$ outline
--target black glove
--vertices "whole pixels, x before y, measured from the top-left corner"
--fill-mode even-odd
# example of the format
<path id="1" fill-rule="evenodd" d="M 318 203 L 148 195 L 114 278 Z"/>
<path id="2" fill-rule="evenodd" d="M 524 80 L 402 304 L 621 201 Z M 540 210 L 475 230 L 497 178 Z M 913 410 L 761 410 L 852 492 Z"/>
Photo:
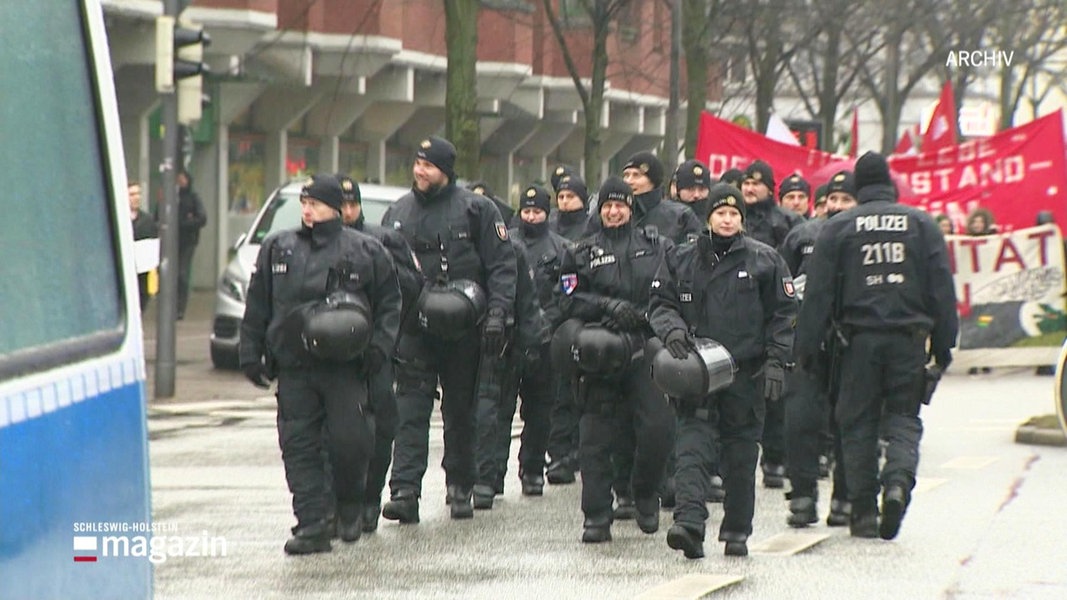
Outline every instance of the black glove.
<path id="1" fill-rule="evenodd" d="M 362 370 L 364 375 L 369 377 L 380 372 L 386 361 L 386 356 L 378 347 L 371 346 L 364 354 L 362 358 Z"/>
<path id="2" fill-rule="evenodd" d="M 609 299 L 604 303 L 604 308 L 610 318 L 620 327 L 625 330 L 635 330 L 640 328 L 645 322 L 644 316 L 628 301 L 617 299 Z"/>
<path id="3" fill-rule="evenodd" d="M 684 329 L 677 328 L 670 331 L 665 337 L 663 341 L 666 348 L 673 358 L 681 360 L 686 358 L 689 354 L 693 346 L 692 342 L 688 334 Z"/>
<path id="4" fill-rule="evenodd" d="M 770 360 L 765 363 L 763 370 L 764 384 L 764 398 L 769 401 L 776 402 L 781 399 L 785 392 L 785 368 L 776 360 Z"/>
<path id="5" fill-rule="evenodd" d="M 263 389 L 270 389 L 271 378 L 268 370 L 262 362 L 248 363 L 242 367 L 245 376 L 255 387 Z"/>
<path id="6" fill-rule="evenodd" d="M 505 315 L 503 309 L 495 307 L 489 310 L 488 314 L 483 327 L 483 349 L 487 354 L 495 356 L 501 355 L 504 350 L 506 342 L 505 331 Z"/>
<path id="7" fill-rule="evenodd" d="M 946 350 L 934 352 L 933 357 L 935 364 L 943 371 L 947 370 L 953 359 L 952 354 L 950 349 L 944 349 Z"/>

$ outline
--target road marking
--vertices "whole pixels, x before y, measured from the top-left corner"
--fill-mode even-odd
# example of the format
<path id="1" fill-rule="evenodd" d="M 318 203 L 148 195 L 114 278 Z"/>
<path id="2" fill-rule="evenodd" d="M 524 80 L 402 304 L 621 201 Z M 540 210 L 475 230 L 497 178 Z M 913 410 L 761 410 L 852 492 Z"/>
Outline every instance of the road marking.
<path id="1" fill-rule="evenodd" d="M 912 491 L 912 496 L 931 491 L 947 482 L 947 479 L 939 478 L 928 478 L 925 477 L 921 478 L 917 478 L 915 487 Z"/>
<path id="2" fill-rule="evenodd" d="M 998 457 L 980 456 L 962 456 L 951 460 L 941 465 L 941 468 L 950 469 L 958 469 L 977 470 L 988 466 L 1000 459 Z"/>
<path id="3" fill-rule="evenodd" d="M 689 574 L 644 592 L 634 598 L 637 600 L 697 600 L 713 592 L 737 583 L 743 580 L 744 576 L 734 575 L 704 574 Z"/>
<path id="4" fill-rule="evenodd" d="M 794 555 L 811 547 L 829 538 L 829 534 L 825 533 L 803 532 L 798 531 L 778 534 L 751 546 L 750 553 L 755 555 L 786 556 Z"/>

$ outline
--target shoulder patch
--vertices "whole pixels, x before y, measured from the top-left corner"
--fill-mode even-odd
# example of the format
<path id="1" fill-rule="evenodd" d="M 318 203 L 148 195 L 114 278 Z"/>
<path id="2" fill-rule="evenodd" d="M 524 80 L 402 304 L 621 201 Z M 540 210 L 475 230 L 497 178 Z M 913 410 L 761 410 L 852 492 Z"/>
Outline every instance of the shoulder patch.
<path id="1" fill-rule="evenodd" d="M 795 288 L 793 280 L 791 277 L 782 278 L 783 290 L 787 297 L 791 298 L 795 298 Z"/>
<path id="2" fill-rule="evenodd" d="M 561 276 L 561 289 L 565 295 L 570 295 L 575 291 L 578 286 L 578 275 L 575 273 L 568 273 Z"/>
<path id="3" fill-rule="evenodd" d="M 508 229 L 505 224 L 501 221 L 497 221 L 495 224 L 495 230 L 498 237 L 501 241 L 507 241 L 509 238 Z"/>

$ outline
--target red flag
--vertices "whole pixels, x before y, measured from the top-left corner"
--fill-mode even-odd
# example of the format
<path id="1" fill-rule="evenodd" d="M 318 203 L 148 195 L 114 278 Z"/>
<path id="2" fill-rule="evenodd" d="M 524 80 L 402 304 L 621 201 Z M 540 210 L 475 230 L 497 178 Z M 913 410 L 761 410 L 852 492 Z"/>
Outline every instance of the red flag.
<path id="1" fill-rule="evenodd" d="M 896 146 L 893 151 L 892 155 L 907 155 L 913 153 L 914 145 L 910 129 L 906 129 L 901 136 Z"/>
<path id="2" fill-rule="evenodd" d="M 957 125 L 957 117 L 954 96 L 951 81 L 947 81 L 944 85 L 936 108 L 932 115 L 922 139 L 921 152 L 926 153 L 935 152 L 943 148 L 958 145 L 956 133 Z"/>
<path id="3" fill-rule="evenodd" d="M 853 111 L 850 135 L 849 156 L 851 158 L 856 158 L 858 154 L 858 135 L 859 131 L 858 118 L 858 109 L 854 107 Z"/>

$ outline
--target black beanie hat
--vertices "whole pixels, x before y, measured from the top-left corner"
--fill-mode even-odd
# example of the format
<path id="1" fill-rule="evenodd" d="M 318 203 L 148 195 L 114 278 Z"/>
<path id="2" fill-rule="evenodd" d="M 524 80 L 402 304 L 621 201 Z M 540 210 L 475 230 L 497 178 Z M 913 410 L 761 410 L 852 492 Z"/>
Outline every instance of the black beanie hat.
<path id="1" fill-rule="evenodd" d="M 663 164 L 655 155 L 648 151 L 644 151 L 633 154 L 622 167 L 622 171 L 631 168 L 637 169 L 648 177 L 654 188 L 661 186 L 663 182 L 664 170 Z"/>
<path id="2" fill-rule="evenodd" d="M 815 193 L 814 201 L 813 205 L 817 206 L 826 202 L 828 194 L 828 183 L 824 183 L 816 188 Z"/>
<path id="3" fill-rule="evenodd" d="M 632 188 L 622 179 L 616 176 L 610 176 L 602 183 L 598 193 L 598 199 L 600 207 L 610 201 L 623 202 L 632 208 L 633 200 Z"/>
<path id="4" fill-rule="evenodd" d="M 323 174 L 316 174 L 307 180 L 302 188 L 300 196 L 313 198 L 328 205 L 332 208 L 340 212 L 343 199 L 342 190 L 338 180 L 333 175 Z"/>
<path id="5" fill-rule="evenodd" d="M 494 195 L 492 191 L 485 181 L 475 181 L 467 186 L 468 190 L 486 197 L 492 198 Z"/>
<path id="6" fill-rule="evenodd" d="M 710 177 L 710 173 L 706 165 L 700 161 L 691 159 L 681 164 L 675 172 L 676 186 L 678 190 L 687 189 L 698 186 L 703 186 L 710 189 L 711 185 Z"/>
<path id="7" fill-rule="evenodd" d="M 721 206 L 731 206 L 737 209 L 741 213 L 742 222 L 744 221 L 746 213 L 745 203 L 739 189 L 730 184 L 721 182 L 716 184 L 710 189 L 708 198 L 710 210 L 708 216 Z"/>
<path id="8" fill-rule="evenodd" d="M 574 167 L 564 164 L 556 166 L 551 175 L 550 182 L 557 195 L 560 190 L 560 183 L 563 178 L 568 177 L 573 177 L 578 176 L 578 171 Z"/>
<path id="9" fill-rule="evenodd" d="M 744 178 L 744 173 L 741 169 L 733 168 L 724 172 L 720 177 L 719 182 L 730 184 L 740 189 L 740 185 Z"/>
<path id="10" fill-rule="evenodd" d="M 892 185 L 888 164 L 884 156 L 878 153 L 869 151 L 858 159 L 854 167 L 855 185 L 857 192 L 868 185 Z"/>
<path id="11" fill-rule="evenodd" d="M 746 169 L 743 176 L 743 181 L 752 179 L 766 184 L 773 196 L 775 188 L 775 184 L 773 171 L 769 164 L 761 160 L 757 160 L 750 165 Z"/>
<path id="12" fill-rule="evenodd" d="M 361 194 L 359 186 L 351 177 L 343 174 L 337 174 L 336 177 L 340 185 L 342 192 L 342 200 L 345 202 L 350 202 L 361 203 Z"/>
<path id="13" fill-rule="evenodd" d="M 783 181 L 779 189 L 779 199 L 783 198 L 787 193 L 795 191 L 801 191 L 810 197 L 811 193 L 810 185 L 804 178 L 797 174 L 793 174 Z"/>
<path id="14" fill-rule="evenodd" d="M 531 185 L 525 190 L 520 198 L 519 205 L 520 210 L 526 208 L 537 208 L 541 209 L 547 214 L 551 211 L 551 197 L 548 191 L 541 186 L 535 185 Z"/>
<path id="15" fill-rule="evenodd" d="M 584 205 L 588 200 L 588 192 L 587 187 L 584 181 L 578 174 L 565 174 L 553 182 L 557 197 L 560 191 L 569 190 L 579 197 Z"/>
<path id="16" fill-rule="evenodd" d="M 447 176 L 448 176 L 451 183 L 455 181 L 455 175 L 454 171 L 456 155 L 456 148 L 451 142 L 443 138 L 435 136 L 431 136 L 420 142 L 416 156 L 433 164 Z"/>
<path id="17" fill-rule="evenodd" d="M 830 180 L 825 184 L 827 197 L 830 193 L 838 192 L 843 192 L 855 197 L 857 196 L 857 188 L 854 177 L 852 172 L 847 171 L 841 171 L 832 176 Z"/>

